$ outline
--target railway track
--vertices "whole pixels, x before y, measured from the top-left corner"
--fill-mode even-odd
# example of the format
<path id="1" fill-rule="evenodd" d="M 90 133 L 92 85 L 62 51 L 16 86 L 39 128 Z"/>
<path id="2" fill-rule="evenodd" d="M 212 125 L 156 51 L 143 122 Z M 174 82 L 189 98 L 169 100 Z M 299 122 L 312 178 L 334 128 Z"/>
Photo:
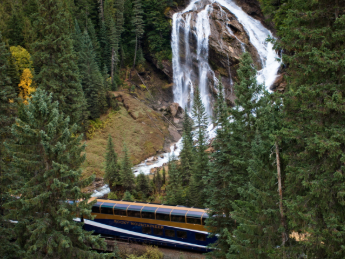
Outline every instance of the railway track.
<path id="1" fill-rule="evenodd" d="M 127 255 L 134 254 L 139 256 L 145 253 L 147 246 L 151 245 L 148 243 L 139 243 L 132 240 L 130 238 L 126 239 L 125 238 L 109 237 L 103 236 L 107 245 L 107 249 L 103 252 L 113 252 L 117 246 L 118 250 L 121 255 Z M 159 251 L 161 251 L 164 255 L 164 259 L 177 259 L 181 258 L 186 259 L 203 259 L 207 257 L 201 253 L 197 252 L 189 251 L 178 248 L 175 249 L 173 248 L 162 246 L 158 246 Z"/>

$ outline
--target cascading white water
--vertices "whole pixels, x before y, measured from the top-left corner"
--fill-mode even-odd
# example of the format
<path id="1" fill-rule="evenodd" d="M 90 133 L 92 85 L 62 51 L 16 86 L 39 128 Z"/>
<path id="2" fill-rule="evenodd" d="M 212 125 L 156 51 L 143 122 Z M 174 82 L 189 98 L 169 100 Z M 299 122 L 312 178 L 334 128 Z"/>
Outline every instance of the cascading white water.
<path id="1" fill-rule="evenodd" d="M 212 109 L 209 90 L 208 87 L 208 74 L 213 72 L 210 68 L 208 61 L 208 40 L 211 33 L 209 21 L 209 15 L 211 8 L 211 4 L 207 5 L 204 9 L 198 12 L 189 12 L 198 10 L 197 1 L 192 1 L 184 11 L 174 14 L 173 19 L 172 46 L 173 55 L 174 83 L 174 101 L 180 104 L 180 106 L 190 111 L 193 104 L 194 87 L 198 87 L 205 109 L 210 118 L 212 114 Z M 190 37 L 196 38 L 196 46 L 190 46 Z M 182 43 L 184 46 L 183 53 L 181 47 Z M 195 24 L 193 27 L 191 23 Z M 184 41 L 181 42 L 182 37 Z"/>
<path id="2" fill-rule="evenodd" d="M 268 36 L 272 37 L 272 33 L 262 25 L 260 21 L 256 20 L 243 11 L 233 0 L 216 0 L 216 2 L 227 9 L 235 15 L 240 23 L 242 24 L 248 35 L 252 44 L 257 50 L 259 54 L 263 67 L 258 73 L 257 79 L 259 83 L 265 83 L 266 89 L 269 90 L 269 88 L 273 83 L 276 78 L 277 73 L 280 66 L 280 62 L 276 60 L 279 58 L 277 54 L 273 48 L 273 44 L 269 42 L 265 42 Z"/>
<path id="3" fill-rule="evenodd" d="M 272 33 L 261 24 L 261 22 L 256 20 L 243 11 L 233 0 L 192 0 L 185 10 L 174 14 L 173 18 L 172 49 L 173 52 L 174 86 L 173 90 L 174 94 L 174 101 L 179 103 L 181 107 L 186 108 L 190 110 L 193 103 L 193 88 L 198 86 L 203 103 L 210 118 L 212 114 L 211 96 L 208 84 L 208 78 L 211 74 L 214 78 L 214 73 L 210 67 L 208 61 L 208 40 L 211 33 L 209 15 L 212 10 L 212 4 L 216 3 L 223 8 L 225 8 L 235 15 L 247 33 L 251 43 L 257 50 L 261 60 L 262 68 L 257 75 L 258 82 L 266 85 L 267 91 L 274 81 L 280 64 L 277 60 L 278 56 L 274 50 L 272 44 L 266 41 L 268 36 L 272 37 Z M 197 49 L 195 59 L 193 50 L 196 46 L 190 46 L 189 35 L 195 34 Z M 184 52 L 180 47 L 182 38 L 184 41 Z M 193 22 L 193 14 L 196 21 L 194 27 L 190 24 Z M 194 67 L 198 67 L 198 72 L 193 71 Z M 242 43 L 242 50 L 245 51 L 244 43 Z M 228 27 L 229 32 L 233 35 L 232 30 Z M 214 82 L 218 82 L 215 78 Z"/>
<path id="4" fill-rule="evenodd" d="M 213 81 L 217 82 L 213 72 L 208 63 L 209 47 L 210 26 L 209 15 L 212 10 L 212 4 L 215 3 L 228 10 L 235 15 L 244 28 L 248 35 L 251 43 L 257 50 L 261 60 L 262 65 L 262 69 L 258 72 L 257 79 L 259 83 L 265 83 L 267 91 L 275 80 L 280 64 L 277 60 L 278 56 L 274 50 L 272 44 L 266 42 L 266 38 L 273 34 L 258 21 L 248 15 L 232 0 L 191 0 L 190 4 L 181 12 L 173 14 L 172 44 L 173 60 L 174 86 L 173 90 L 175 102 L 179 103 L 181 107 L 191 109 L 193 102 L 194 87 L 199 87 L 200 94 L 208 115 L 211 117 L 212 113 L 211 95 L 209 89 L 208 82 L 208 78 L 213 76 Z M 168 161 L 169 156 L 178 156 L 181 148 L 181 139 L 177 144 L 177 149 L 171 147 L 171 153 L 166 153 L 154 163 L 148 164 L 145 162 L 134 167 L 136 173 L 142 172 L 149 175 L 151 168 L 159 167 Z M 93 197 L 100 197 L 109 192 L 110 190 L 106 184 L 98 191 L 94 191 Z M 215 138 L 216 130 L 210 125 L 208 129 L 209 134 L 209 138 Z M 191 46 L 192 39 L 196 39 L 196 46 Z M 245 51 L 245 44 L 238 39 L 242 45 L 242 50 Z M 229 32 L 237 38 L 233 33 L 228 26 Z"/>

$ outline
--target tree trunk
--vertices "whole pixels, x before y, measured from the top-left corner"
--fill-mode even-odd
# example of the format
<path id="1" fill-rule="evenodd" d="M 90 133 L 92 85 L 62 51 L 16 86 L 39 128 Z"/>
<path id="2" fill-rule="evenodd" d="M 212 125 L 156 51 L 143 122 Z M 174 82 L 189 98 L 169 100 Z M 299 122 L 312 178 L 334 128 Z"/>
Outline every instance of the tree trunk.
<path id="1" fill-rule="evenodd" d="M 339 0 L 336 0 L 335 13 L 335 19 L 337 20 L 339 16 Z"/>
<path id="2" fill-rule="evenodd" d="M 131 71 L 134 70 L 136 62 L 137 50 L 138 41 L 138 37 L 136 36 L 135 52 L 134 61 L 133 62 L 133 66 Z M 130 80 L 131 78 L 131 72 L 130 74 Z"/>
<path id="3" fill-rule="evenodd" d="M 103 0 L 99 0 L 100 6 L 100 13 L 102 21 L 104 21 L 104 17 L 103 6 Z"/>
<path id="4" fill-rule="evenodd" d="M 281 170 L 280 159 L 279 150 L 279 146 L 277 140 L 275 144 L 276 148 L 276 151 L 277 167 L 278 182 L 279 196 L 279 204 L 281 220 L 281 224 L 284 229 L 285 229 L 285 220 L 283 208 L 283 194 L 282 189 Z M 282 234 L 282 246 L 284 246 L 286 241 L 287 241 L 287 236 L 285 232 L 285 230 Z"/>
<path id="5" fill-rule="evenodd" d="M 111 64 L 111 83 L 113 86 L 114 76 L 114 48 L 112 48 Z"/>
<path id="6" fill-rule="evenodd" d="M 138 41 L 138 37 L 136 35 L 136 42 L 135 49 L 135 53 L 133 65 L 133 69 L 134 69 L 136 64 L 137 50 Z"/>

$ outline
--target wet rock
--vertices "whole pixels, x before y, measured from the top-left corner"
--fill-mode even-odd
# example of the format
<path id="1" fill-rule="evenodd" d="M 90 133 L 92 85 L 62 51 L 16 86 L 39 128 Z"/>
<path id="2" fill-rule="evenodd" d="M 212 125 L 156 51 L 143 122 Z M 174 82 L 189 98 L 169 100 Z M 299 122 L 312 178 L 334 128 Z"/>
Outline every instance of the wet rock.
<path id="1" fill-rule="evenodd" d="M 231 12 L 217 4 L 213 4 L 213 10 L 210 17 L 211 34 L 209 40 L 210 62 L 213 69 L 218 71 L 223 77 L 236 77 L 235 71 L 235 67 L 239 62 L 241 56 L 244 51 L 248 51 L 250 53 L 257 68 L 261 70 L 261 61 L 256 49 L 252 45 L 246 32 L 235 16 Z"/>
<path id="2" fill-rule="evenodd" d="M 270 88 L 270 90 L 275 91 L 284 92 L 284 91 L 286 87 L 287 83 L 284 77 L 285 75 L 285 73 L 278 75 L 276 79 Z"/>
<path id="3" fill-rule="evenodd" d="M 174 127 L 170 125 L 168 129 L 170 134 L 172 138 L 173 143 L 174 142 L 178 142 L 181 137 L 181 136 L 178 132 Z"/>
<path id="4" fill-rule="evenodd" d="M 178 103 L 173 103 L 169 106 L 172 117 L 175 117 L 178 111 L 179 105 Z"/>
<path id="5" fill-rule="evenodd" d="M 163 72 L 169 79 L 169 81 L 172 81 L 173 79 L 173 71 L 172 62 L 169 60 L 164 60 L 160 61 L 149 55 L 145 57 L 147 58 L 147 60 L 151 62 L 157 68 Z"/>
<path id="6" fill-rule="evenodd" d="M 207 153 L 213 153 L 215 151 L 213 147 L 211 147 L 207 149 L 204 151 Z"/>

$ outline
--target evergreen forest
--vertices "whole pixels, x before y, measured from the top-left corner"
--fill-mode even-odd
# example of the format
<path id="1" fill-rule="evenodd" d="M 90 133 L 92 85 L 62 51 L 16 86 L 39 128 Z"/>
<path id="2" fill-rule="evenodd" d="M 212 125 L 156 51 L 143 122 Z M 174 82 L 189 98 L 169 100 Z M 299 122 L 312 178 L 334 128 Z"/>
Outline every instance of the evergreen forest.
<path id="1" fill-rule="evenodd" d="M 270 91 L 257 81 L 259 67 L 249 50 L 241 53 L 231 88 L 234 97 L 231 102 L 227 99 L 228 91 L 220 71 L 213 97 L 213 117 L 209 118 L 203 100 L 203 94 L 197 87 L 191 96 L 193 107 L 173 109 L 173 81 L 169 76 L 169 66 L 173 71 L 173 53 L 171 43 L 173 27 L 172 15 L 188 6 L 189 1 L 179 0 L 0 0 L 0 258 L 131 258 L 152 259 L 167 258 L 158 249 L 149 247 L 142 255 L 127 254 L 117 248 L 111 252 L 107 251 L 107 244 L 101 236 L 85 230 L 82 222 L 74 221 L 76 217 L 92 219 L 91 209 L 96 200 L 89 202 L 94 190 L 106 183 L 110 190 L 102 197 L 108 199 L 174 205 L 206 209 L 208 216 L 205 225 L 210 237 L 217 237 L 217 241 L 210 245 L 206 258 L 246 259 L 327 259 L 345 259 L 345 0 L 238 0 L 234 2 L 260 7 L 261 22 L 273 32 L 274 37 L 266 37 L 280 56 L 281 65 L 279 69 L 284 87 Z M 180 134 L 182 138 L 179 156 L 169 155 L 168 162 L 147 173 L 134 169 L 136 165 L 150 156 L 163 156 L 168 135 Z M 208 127 L 211 119 L 216 133 L 212 138 Z"/>

